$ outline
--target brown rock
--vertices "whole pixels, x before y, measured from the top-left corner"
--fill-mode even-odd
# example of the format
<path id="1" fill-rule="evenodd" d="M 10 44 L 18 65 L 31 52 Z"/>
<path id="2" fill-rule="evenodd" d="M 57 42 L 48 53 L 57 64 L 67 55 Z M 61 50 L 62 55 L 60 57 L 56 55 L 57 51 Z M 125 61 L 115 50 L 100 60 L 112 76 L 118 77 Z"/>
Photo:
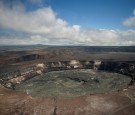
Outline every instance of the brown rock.
<path id="1" fill-rule="evenodd" d="M 133 114 L 135 111 L 134 109 L 135 105 L 134 103 L 131 103 L 131 99 L 123 92 L 114 92 L 107 94 L 101 94 L 85 96 L 78 97 L 74 98 L 64 99 L 42 97 L 40 98 L 36 97 L 32 97 L 28 95 L 25 93 L 19 92 L 4 88 L 0 88 L 0 115 L 83 115 L 110 115 L 108 114 L 117 115 L 133 115 Z M 135 89 L 131 88 L 130 87 L 129 91 L 130 93 L 130 89 L 133 91 Z"/>

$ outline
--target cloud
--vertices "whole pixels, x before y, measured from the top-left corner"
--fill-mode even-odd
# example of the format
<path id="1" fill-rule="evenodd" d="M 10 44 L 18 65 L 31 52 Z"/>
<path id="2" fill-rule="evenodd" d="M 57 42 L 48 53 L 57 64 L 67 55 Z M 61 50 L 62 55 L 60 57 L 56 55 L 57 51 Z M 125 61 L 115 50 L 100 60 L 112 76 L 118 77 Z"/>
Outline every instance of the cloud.
<path id="1" fill-rule="evenodd" d="M 125 20 L 123 21 L 123 25 L 131 27 L 131 26 L 135 26 L 135 9 L 133 12 L 133 16 L 131 16 Z"/>
<path id="2" fill-rule="evenodd" d="M 21 8 L 17 8 L 10 10 L 12 9 L 0 8 L 0 27 L 12 29 L 17 31 L 21 31 L 31 33 L 39 33 L 43 34 L 42 33 L 46 34 L 50 32 L 51 32 L 53 26 L 57 26 L 58 23 L 59 25 L 59 21 L 55 18 L 55 14 L 50 7 L 47 8 L 39 9 L 35 11 L 31 12 L 26 12 L 25 9 Z M 62 25 L 62 22 L 61 23 Z"/>
<path id="3" fill-rule="evenodd" d="M 38 44 L 58 45 L 93 45 L 98 45 L 103 46 L 108 45 L 112 46 L 125 45 L 135 45 L 135 39 L 134 41 L 135 35 L 135 30 L 122 31 L 118 30 L 117 31 L 113 30 L 84 30 L 77 33 L 73 33 L 69 35 L 66 36 L 68 37 L 59 37 L 51 35 L 39 34 L 29 34 L 26 36 L 21 36 L 16 34 L 12 35 L 9 34 L 8 36 L 6 35 L 4 35 L 0 37 L 1 41 L 0 43 L 1 45 L 6 44 L 14 45 L 19 44 L 19 45 Z"/>
<path id="4" fill-rule="evenodd" d="M 45 7 L 39 8 L 36 10 L 31 11 L 27 11 L 23 5 L 15 5 L 11 8 L 4 6 L 6 5 L 1 5 L 0 10 L 0 28 L 3 29 L 7 30 L 8 29 L 12 30 L 11 35 L 10 33 L 6 34 L 1 34 L 0 32 L 0 44 L 2 45 L 6 44 L 15 45 L 34 44 L 38 44 L 61 45 L 135 45 L 135 30 L 124 30 L 126 31 L 119 30 L 99 29 L 82 29 L 80 25 L 71 25 L 66 21 L 58 17 L 57 13 L 53 11 L 54 10 L 50 7 Z M 19 34 L 22 33 L 24 34 Z"/>

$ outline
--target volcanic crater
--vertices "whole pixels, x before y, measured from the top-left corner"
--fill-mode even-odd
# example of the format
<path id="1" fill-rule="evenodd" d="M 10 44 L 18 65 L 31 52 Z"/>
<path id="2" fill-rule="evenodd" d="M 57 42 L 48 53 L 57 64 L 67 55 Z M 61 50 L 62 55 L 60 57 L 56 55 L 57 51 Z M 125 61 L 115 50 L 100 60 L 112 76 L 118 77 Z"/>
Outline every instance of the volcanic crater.
<path id="1" fill-rule="evenodd" d="M 34 114 L 45 115 L 43 114 L 50 115 L 52 114 L 65 115 L 69 114 L 72 115 L 86 114 L 91 115 L 107 115 L 108 113 L 114 115 L 118 114 L 119 115 L 126 115 L 127 111 L 131 115 L 134 113 L 132 108 L 135 106 L 135 87 L 134 83 L 135 79 L 135 59 L 134 53 L 98 53 L 89 53 L 81 50 L 75 49 L 62 49 L 58 50 L 58 49 L 52 49 L 48 51 L 41 50 L 41 49 L 33 52 L 29 51 L 14 51 L 6 53 L 1 53 L 0 59 L 2 60 L 0 66 L 0 109 L 0 114 L 4 115 L 5 114 L 32 115 Z M 7 58 L 6 54 L 10 54 L 11 56 Z M 127 59 L 128 56 L 131 59 Z"/>
<path id="2" fill-rule="evenodd" d="M 121 63 L 117 62 L 103 62 L 99 60 L 88 61 L 86 60 L 72 60 L 68 61 L 48 62 L 47 62 L 35 64 L 31 67 L 25 68 L 25 69 L 21 74 L 21 70 L 16 70 L 16 77 L 12 78 L 8 78 L 3 82 L 3 86 L 10 88 L 17 91 L 21 91 L 25 92 L 30 95 L 35 96 L 45 96 L 55 98 L 53 97 L 62 98 L 75 97 L 79 96 L 95 94 L 102 93 L 107 93 L 113 91 L 117 91 L 122 90 L 132 84 L 134 79 L 132 75 L 131 74 L 131 70 L 132 72 L 134 68 L 133 65 L 127 65 L 130 67 L 126 68 L 124 68 L 128 66 L 123 66 L 126 64 L 122 62 Z M 127 69 L 129 69 L 130 73 L 127 72 Z"/>

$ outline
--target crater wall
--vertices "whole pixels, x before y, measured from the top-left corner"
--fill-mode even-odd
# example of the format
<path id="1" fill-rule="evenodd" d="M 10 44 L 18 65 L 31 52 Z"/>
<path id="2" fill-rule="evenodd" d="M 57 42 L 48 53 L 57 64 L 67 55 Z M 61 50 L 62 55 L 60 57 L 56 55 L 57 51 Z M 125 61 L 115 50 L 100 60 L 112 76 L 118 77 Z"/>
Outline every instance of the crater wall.
<path id="1" fill-rule="evenodd" d="M 127 62 L 111 61 L 107 61 L 95 60 L 91 61 L 83 60 L 71 60 L 69 61 L 48 62 L 38 63 L 33 64 L 30 66 L 26 68 L 17 68 L 14 70 L 10 72 L 8 72 L 8 69 L 6 72 L 2 72 L 0 75 L 0 82 L 2 86 L 10 88 L 13 88 L 14 85 L 20 83 L 20 82 L 31 78 L 35 76 L 37 76 L 43 74 L 47 72 L 54 71 L 66 70 L 81 69 L 93 69 L 97 71 L 104 71 L 117 73 L 129 76 L 133 79 L 132 80 L 130 84 L 133 84 L 135 80 L 135 65 L 132 64 Z M 40 68 L 39 66 L 40 64 Z"/>

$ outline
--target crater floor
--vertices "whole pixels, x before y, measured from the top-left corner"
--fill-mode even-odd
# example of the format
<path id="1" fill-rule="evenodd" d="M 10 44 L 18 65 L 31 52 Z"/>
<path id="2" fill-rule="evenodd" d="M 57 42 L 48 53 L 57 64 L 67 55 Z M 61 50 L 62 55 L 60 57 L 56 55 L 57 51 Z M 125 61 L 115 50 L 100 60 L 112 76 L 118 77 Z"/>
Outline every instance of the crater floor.
<path id="1" fill-rule="evenodd" d="M 101 71 L 96 71 L 89 69 L 76 69 L 78 70 L 73 70 L 55 71 L 49 72 L 42 75 L 40 75 L 25 81 L 20 84 L 15 86 L 15 90 L 19 91 L 23 91 L 30 95 L 35 96 L 55 97 L 59 98 L 60 97 L 66 98 L 92 94 L 103 93 L 120 90 L 127 87 L 130 82 L 131 82 L 131 78 L 127 76 L 116 73 L 105 72 Z"/>

